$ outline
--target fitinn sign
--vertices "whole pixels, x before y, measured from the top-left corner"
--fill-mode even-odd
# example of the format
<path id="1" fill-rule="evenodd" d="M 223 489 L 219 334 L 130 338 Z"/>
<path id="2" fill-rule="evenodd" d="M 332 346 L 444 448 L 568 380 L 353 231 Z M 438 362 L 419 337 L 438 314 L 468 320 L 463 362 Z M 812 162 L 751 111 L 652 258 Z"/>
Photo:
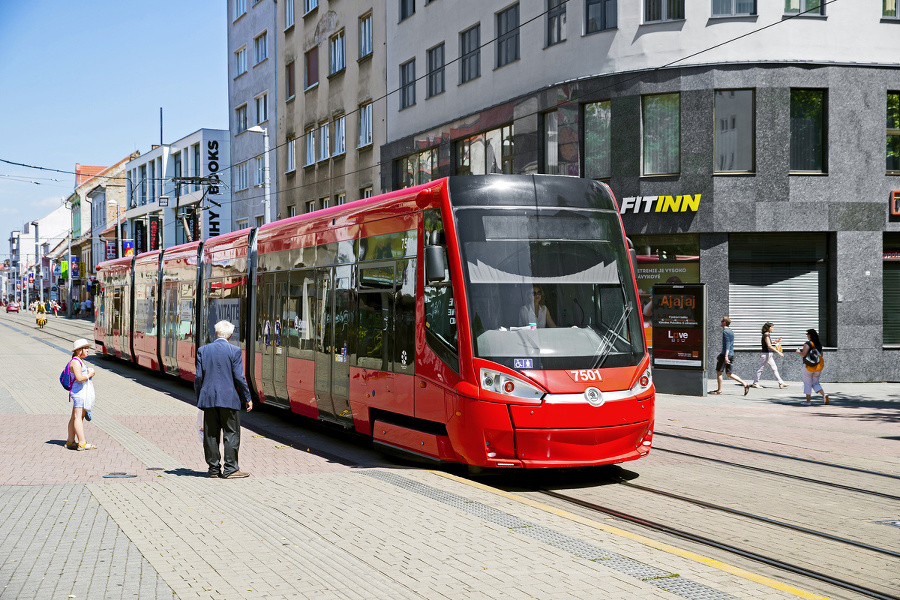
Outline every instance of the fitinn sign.
<path id="1" fill-rule="evenodd" d="M 685 195 L 669 196 L 665 195 L 659 196 L 649 196 L 627 197 L 621 199 L 620 214 L 632 213 L 636 214 L 640 213 L 690 212 L 697 212 L 701 198 L 701 194 L 691 195 Z"/>

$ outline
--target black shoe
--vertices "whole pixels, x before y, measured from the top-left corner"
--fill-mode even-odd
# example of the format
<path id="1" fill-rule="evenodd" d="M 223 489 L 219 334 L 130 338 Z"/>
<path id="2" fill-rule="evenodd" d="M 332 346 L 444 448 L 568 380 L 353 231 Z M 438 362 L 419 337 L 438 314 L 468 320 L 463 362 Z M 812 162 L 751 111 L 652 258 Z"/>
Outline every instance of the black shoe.
<path id="1" fill-rule="evenodd" d="M 85 414 L 85 418 L 87 421 L 91 421 L 92 419 L 92 415 L 90 410 L 87 410 Z"/>
<path id="2" fill-rule="evenodd" d="M 209 478 L 220 478 L 222 477 L 221 473 L 215 472 L 209 472 L 208 474 Z"/>

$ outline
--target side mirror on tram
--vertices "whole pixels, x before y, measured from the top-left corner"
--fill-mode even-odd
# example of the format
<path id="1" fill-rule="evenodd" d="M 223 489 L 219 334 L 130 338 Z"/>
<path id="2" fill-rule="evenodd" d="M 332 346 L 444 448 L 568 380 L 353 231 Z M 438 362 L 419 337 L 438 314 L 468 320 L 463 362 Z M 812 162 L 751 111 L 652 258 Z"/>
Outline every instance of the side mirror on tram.
<path id="1" fill-rule="evenodd" d="M 431 245 L 425 247 L 425 268 L 426 282 L 429 283 L 444 281 L 446 275 L 445 268 L 445 251 L 443 246 L 435 245 Z"/>

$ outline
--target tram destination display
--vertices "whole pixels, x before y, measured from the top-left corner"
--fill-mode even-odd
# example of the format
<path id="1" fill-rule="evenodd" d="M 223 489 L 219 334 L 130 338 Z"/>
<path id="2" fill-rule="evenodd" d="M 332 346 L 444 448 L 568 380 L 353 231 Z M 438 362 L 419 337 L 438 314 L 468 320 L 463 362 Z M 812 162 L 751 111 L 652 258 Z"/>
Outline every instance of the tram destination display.
<path id="1" fill-rule="evenodd" d="M 654 368 L 702 370 L 704 366 L 705 354 L 705 284 L 655 284 L 652 289 L 653 363 Z"/>

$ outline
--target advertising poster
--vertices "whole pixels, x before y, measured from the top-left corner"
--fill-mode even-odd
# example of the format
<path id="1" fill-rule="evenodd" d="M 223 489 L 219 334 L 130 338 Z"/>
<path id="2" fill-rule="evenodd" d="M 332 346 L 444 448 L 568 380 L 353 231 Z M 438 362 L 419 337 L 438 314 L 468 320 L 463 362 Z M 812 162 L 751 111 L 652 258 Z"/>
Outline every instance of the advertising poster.
<path id="1" fill-rule="evenodd" d="M 130 240 L 126 240 L 122 242 L 123 251 L 124 257 L 129 257 L 134 255 L 134 242 Z"/>
<path id="2" fill-rule="evenodd" d="M 692 257 L 688 260 L 660 261 L 656 255 L 646 256 L 638 255 L 637 284 L 639 290 L 645 336 L 648 347 L 653 347 L 653 329 L 652 325 L 654 306 L 652 300 L 652 292 L 654 285 L 663 284 L 676 284 L 699 283 L 700 279 L 700 262 Z"/>
<path id="3" fill-rule="evenodd" d="M 653 287 L 652 295 L 653 309 L 653 367 L 687 369 L 702 369 L 704 365 L 705 350 L 705 284 L 658 284 Z"/>
<path id="4" fill-rule="evenodd" d="M 149 250 L 158 250 L 160 247 L 160 220 L 158 216 L 149 216 L 148 234 Z"/>
<path id="5" fill-rule="evenodd" d="M 116 241 L 106 241 L 106 259 L 108 260 L 117 258 L 116 253 Z"/>

